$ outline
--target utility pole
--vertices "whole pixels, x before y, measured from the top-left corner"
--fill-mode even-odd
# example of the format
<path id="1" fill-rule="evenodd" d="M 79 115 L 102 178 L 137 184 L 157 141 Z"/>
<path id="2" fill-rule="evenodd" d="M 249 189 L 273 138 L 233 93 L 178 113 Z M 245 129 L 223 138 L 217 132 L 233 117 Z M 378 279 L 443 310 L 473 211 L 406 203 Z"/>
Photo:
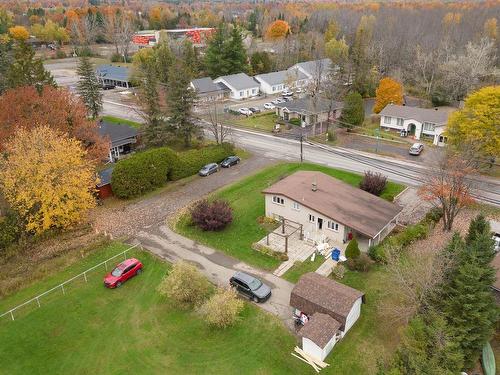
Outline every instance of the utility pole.
<path id="1" fill-rule="evenodd" d="M 302 164 L 303 160 L 303 136 L 302 131 L 301 129 L 300 142 L 300 161 Z"/>

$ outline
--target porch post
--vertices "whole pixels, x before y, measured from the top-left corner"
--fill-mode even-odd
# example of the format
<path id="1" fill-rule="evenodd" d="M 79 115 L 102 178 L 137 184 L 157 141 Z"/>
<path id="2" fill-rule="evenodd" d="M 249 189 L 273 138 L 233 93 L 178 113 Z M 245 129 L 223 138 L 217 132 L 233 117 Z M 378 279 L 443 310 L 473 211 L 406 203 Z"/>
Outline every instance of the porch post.
<path id="1" fill-rule="evenodd" d="M 286 236 L 285 239 L 285 254 L 287 254 L 288 248 L 288 236 Z"/>
<path id="2" fill-rule="evenodd" d="M 303 232 L 303 226 L 304 225 L 300 224 L 300 240 L 303 240 L 304 239 Z"/>
<path id="3" fill-rule="evenodd" d="M 282 220 L 282 234 L 285 234 L 285 220 L 284 218 L 280 219 Z"/>

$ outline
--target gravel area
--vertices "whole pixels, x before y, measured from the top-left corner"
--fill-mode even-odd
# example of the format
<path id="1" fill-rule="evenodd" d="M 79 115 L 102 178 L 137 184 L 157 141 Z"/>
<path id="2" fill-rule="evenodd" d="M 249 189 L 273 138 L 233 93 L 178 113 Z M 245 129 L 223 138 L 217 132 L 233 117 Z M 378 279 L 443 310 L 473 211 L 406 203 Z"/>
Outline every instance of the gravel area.
<path id="1" fill-rule="evenodd" d="M 96 208 L 92 214 L 94 228 L 98 231 L 107 233 L 116 238 L 129 238 L 133 236 L 139 231 L 164 222 L 166 218 L 175 214 L 194 201 L 220 188 L 255 172 L 277 161 L 273 159 L 254 156 L 233 167 L 224 169 L 208 177 L 196 177 L 191 181 L 183 186 L 179 185 L 175 189 L 156 194 L 130 202 L 122 201 L 116 206 L 109 204 Z"/>
<path id="2" fill-rule="evenodd" d="M 399 223 L 406 225 L 416 224 L 417 223 L 424 218 L 425 214 L 432 208 L 432 203 L 422 200 L 417 193 L 417 188 L 409 187 L 401 193 L 393 202 L 403 207 L 403 209 L 399 217 Z"/>

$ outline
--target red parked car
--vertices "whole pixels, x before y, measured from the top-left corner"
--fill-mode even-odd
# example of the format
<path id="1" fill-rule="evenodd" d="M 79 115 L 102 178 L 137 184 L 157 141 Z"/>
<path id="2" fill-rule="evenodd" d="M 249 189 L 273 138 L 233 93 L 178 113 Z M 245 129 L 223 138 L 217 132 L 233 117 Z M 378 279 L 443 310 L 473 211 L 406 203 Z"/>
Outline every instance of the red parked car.
<path id="1" fill-rule="evenodd" d="M 104 285 L 109 288 L 117 288 L 121 286 L 123 282 L 141 273 L 143 269 L 143 264 L 138 260 L 134 258 L 130 258 L 117 265 L 112 271 L 105 276 L 104 281 Z"/>

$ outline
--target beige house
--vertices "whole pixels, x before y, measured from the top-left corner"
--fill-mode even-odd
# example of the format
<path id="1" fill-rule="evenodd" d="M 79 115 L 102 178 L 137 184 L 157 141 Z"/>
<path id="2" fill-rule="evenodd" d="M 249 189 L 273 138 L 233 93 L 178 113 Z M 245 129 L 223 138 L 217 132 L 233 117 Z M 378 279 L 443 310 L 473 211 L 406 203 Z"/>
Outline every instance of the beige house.
<path id="1" fill-rule="evenodd" d="M 329 100 L 322 98 L 316 98 L 306 97 L 308 98 L 299 99 L 283 103 L 276 104 L 276 114 L 281 119 L 288 122 L 293 119 L 299 119 L 302 126 L 309 126 L 328 121 L 329 119 L 334 119 L 339 117 L 343 103 Z"/>
<path id="2" fill-rule="evenodd" d="M 331 240 L 338 242 L 345 242 L 356 236 L 362 250 L 367 250 L 369 246 L 379 243 L 394 227 L 401 211 L 401 207 L 329 176 L 321 172 L 309 171 L 299 171 L 279 181 L 263 191 L 265 198 L 265 216 L 279 220 L 283 218 L 303 225 L 304 238 L 320 242 Z"/>

